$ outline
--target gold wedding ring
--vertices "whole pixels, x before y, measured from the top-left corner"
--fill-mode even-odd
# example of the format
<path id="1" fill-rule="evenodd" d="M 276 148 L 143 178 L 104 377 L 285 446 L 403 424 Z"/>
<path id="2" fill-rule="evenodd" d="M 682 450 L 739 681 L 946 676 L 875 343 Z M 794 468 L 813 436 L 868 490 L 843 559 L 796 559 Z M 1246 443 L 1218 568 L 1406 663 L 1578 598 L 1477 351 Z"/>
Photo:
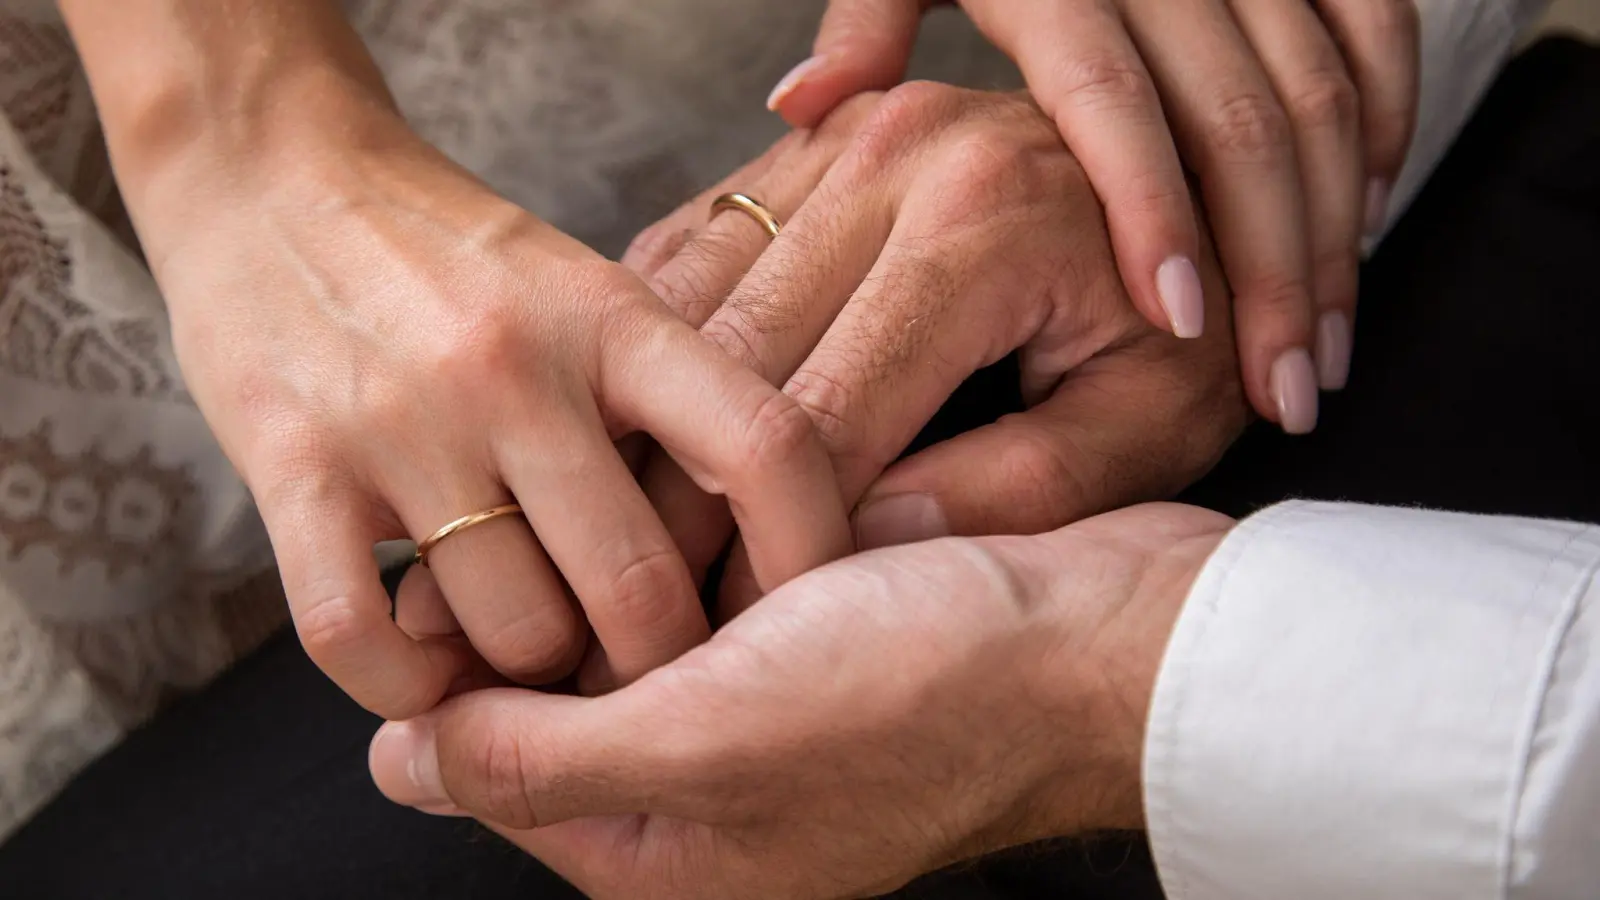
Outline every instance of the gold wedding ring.
<path id="1" fill-rule="evenodd" d="M 413 564 L 427 566 L 427 555 L 441 542 L 451 536 L 478 525 L 506 516 L 523 514 L 521 505 L 513 503 L 496 507 L 462 517 L 447 524 L 422 541 L 418 543 Z"/>
<path id="2" fill-rule="evenodd" d="M 734 192 L 721 195 L 712 202 L 712 217 L 725 210 L 738 210 L 756 220 L 772 238 L 778 237 L 782 229 L 782 225 L 777 216 L 756 200 L 742 193 Z"/>

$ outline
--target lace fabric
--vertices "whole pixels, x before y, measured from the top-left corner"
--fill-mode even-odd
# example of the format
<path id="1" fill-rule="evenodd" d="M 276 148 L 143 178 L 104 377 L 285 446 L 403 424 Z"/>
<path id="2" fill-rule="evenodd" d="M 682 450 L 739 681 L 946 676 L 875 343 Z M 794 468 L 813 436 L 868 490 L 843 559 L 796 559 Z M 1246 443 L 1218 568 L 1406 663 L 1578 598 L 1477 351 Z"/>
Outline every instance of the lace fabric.
<path id="1" fill-rule="evenodd" d="M 0 840 L 50 798 L 72 775 L 178 693 L 202 686 L 287 621 L 269 544 L 246 489 L 215 443 L 183 386 L 160 293 L 145 266 L 115 186 L 90 93 L 69 37 L 50 0 L 0 0 Z M 782 133 L 782 124 L 761 107 L 765 91 L 808 50 L 823 0 L 349 0 L 343 4 L 382 66 L 403 109 L 420 133 L 517 202 L 609 254 L 619 253 L 633 233 L 760 151 Z M 1015 84 L 1015 74 L 953 16 L 936 18 L 922 45 L 916 74 L 984 86 Z"/>

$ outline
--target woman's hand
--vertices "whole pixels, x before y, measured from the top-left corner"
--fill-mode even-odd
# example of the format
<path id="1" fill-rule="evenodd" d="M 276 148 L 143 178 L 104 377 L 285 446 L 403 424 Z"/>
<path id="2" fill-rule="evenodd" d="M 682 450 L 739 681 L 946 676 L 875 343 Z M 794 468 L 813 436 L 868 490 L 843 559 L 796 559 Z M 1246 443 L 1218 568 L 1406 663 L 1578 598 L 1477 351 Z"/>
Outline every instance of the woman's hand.
<path id="1" fill-rule="evenodd" d="M 275 547 L 298 630 L 312 658 L 361 704 L 388 718 L 420 714 L 456 687 L 482 676 L 474 650 L 503 675 L 534 684 L 565 676 L 581 658 L 588 622 L 622 682 L 675 658 L 710 634 L 695 585 L 673 541 L 612 443 L 627 432 L 646 431 L 707 491 L 727 495 L 767 588 L 850 551 L 849 526 L 829 461 L 803 408 L 684 325 L 640 280 L 500 198 L 416 137 L 376 89 L 313 67 L 277 74 L 212 110 L 221 88 L 168 94 L 141 116 L 113 116 L 120 173 L 151 265 L 171 308 L 175 346 L 192 393 L 257 500 Z M 429 576 L 409 579 L 392 613 L 371 551 L 378 540 L 425 537 L 459 517 L 515 501 L 526 512 L 463 531 L 431 551 Z M 280 64 L 271 54 L 222 70 L 244 80 Z"/>
<path id="2" fill-rule="evenodd" d="M 870 546 L 949 534 L 1038 533 L 1108 508 L 1173 494 L 1209 469 L 1245 425 L 1247 414 L 1228 327 L 1188 342 L 1149 326 L 1130 305 L 1112 255 L 1098 200 L 1048 118 L 1023 94 L 983 93 L 921 83 L 851 99 L 814 131 L 793 133 L 760 159 L 640 236 L 627 258 L 661 296 L 718 345 L 785 390 L 810 412 L 832 457 L 847 503 L 856 504 L 859 544 Z M 1020 347 L 1026 412 L 894 463 L 962 380 Z M 644 470 L 643 481 L 697 574 L 724 548 L 732 523 L 661 458 Z M 710 198 L 734 189 L 760 199 L 786 223 L 775 241 L 741 212 L 726 212 L 707 222 Z M 1227 319 L 1223 284 L 1213 256 L 1203 251 L 1199 270 L 1219 322 Z M 754 597 L 736 558 L 726 583 L 732 612 Z"/>
<path id="3" fill-rule="evenodd" d="M 1338 389 L 1348 376 L 1361 235 L 1383 225 L 1390 187 L 1399 173 L 1415 122 L 1419 72 L 1418 21 L 1409 0 L 958 0 L 981 29 L 1019 64 L 1032 91 L 1081 162 L 1104 205 L 1123 278 L 1140 310 L 1154 323 L 1187 338 L 1201 333 L 1202 315 L 1195 266 L 1199 237 L 1184 178 L 1184 166 L 1197 173 L 1231 288 L 1246 386 L 1255 409 L 1295 434 L 1315 427 L 1318 388 Z M 921 14 L 937 0 L 832 0 L 814 54 L 775 90 L 770 104 L 795 126 L 811 126 L 846 96 L 895 85 L 903 75 Z"/>

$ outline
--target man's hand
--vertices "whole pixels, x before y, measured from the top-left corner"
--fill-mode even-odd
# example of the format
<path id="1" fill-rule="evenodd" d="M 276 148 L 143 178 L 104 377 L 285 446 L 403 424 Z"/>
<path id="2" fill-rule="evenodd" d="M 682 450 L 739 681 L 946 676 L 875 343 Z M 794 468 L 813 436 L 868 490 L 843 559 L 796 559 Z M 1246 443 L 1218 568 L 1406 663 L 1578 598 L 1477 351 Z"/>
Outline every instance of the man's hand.
<path id="1" fill-rule="evenodd" d="M 870 547 L 952 534 L 1040 533 L 1108 509 L 1171 496 L 1207 471 L 1244 427 L 1248 414 L 1229 328 L 1214 328 L 1197 341 L 1182 341 L 1144 322 L 1124 291 L 1099 201 L 1078 162 L 1064 147 L 1054 125 L 1025 95 L 976 92 L 925 83 L 851 100 L 816 130 L 792 134 L 764 156 L 641 236 L 625 261 L 701 333 L 778 385 L 810 412 L 835 465 L 846 502 L 856 507 L 857 544 Z M 1029 411 L 893 464 L 946 399 L 973 372 L 1020 348 Z M 644 469 L 645 487 L 697 575 L 724 549 L 732 526 L 725 504 L 700 496 L 661 458 Z M 707 221 L 710 198 L 727 191 L 743 191 L 767 204 L 787 224 L 775 241 L 747 216 L 729 212 Z M 1213 316 L 1227 320 L 1227 290 L 1209 246 L 1199 268 Z M 754 599 L 739 556 L 728 569 L 732 613 Z"/>
<path id="2" fill-rule="evenodd" d="M 1114 512 L 1044 536 L 944 540 L 863 554 L 825 567 L 784 585 L 688 655 L 603 698 L 585 699 L 515 691 L 485 691 L 458 697 L 418 720 L 385 726 L 373 743 L 373 778 L 390 799 L 432 812 L 475 815 L 600 900 L 710 900 L 856 897 L 888 891 L 929 870 L 1000 848 L 1057 836 L 1142 825 L 1140 770 L 1146 713 L 1166 641 L 1189 587 L 1232 521 L 1192 506 L 1152 505 Z"/>

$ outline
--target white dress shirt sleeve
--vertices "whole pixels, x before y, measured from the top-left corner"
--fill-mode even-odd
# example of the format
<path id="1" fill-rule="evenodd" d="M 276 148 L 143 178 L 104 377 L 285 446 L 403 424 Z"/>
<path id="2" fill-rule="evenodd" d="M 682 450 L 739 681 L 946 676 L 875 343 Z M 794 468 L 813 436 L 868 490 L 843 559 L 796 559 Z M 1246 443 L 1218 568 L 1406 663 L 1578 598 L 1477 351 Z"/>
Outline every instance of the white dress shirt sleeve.
<path id="1" fill-rule="evenodd" d="M 1407 159 L 1391 195 L 1384 232 L 1402 215 L 1450 147 L 1522 35 L 1550 4 L 1550 0 L 1415 0 L 1421 23 L 1421 63 L 1418 120 Z M 1370 250 L 1379 236 L 1369 239 Z"/>
<path id="2" fill-rule="evenodd" d="M 1290 503 L 1249 518 L 1227 537 L 1197 579 L 1175 629 L 1156 686 L 1145 749 L 1145 804 L 1152 848 L 1169 900 L 1594 900 L 1600 892 L 1600 528 L 1578 524 L 1347 505 Z"/>

